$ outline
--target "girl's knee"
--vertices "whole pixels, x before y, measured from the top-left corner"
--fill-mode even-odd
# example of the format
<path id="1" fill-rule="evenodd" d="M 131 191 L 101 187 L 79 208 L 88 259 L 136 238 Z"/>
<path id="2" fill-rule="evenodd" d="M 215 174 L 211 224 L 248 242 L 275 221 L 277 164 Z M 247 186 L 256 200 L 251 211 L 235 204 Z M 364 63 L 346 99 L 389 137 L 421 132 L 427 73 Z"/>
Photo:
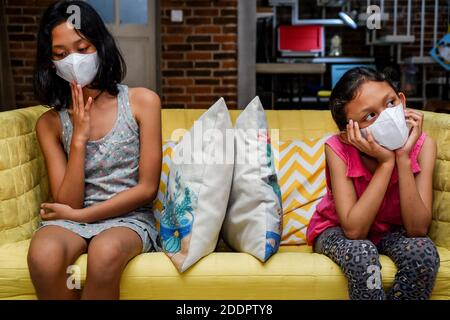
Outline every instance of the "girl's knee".
<path id="1" fill-rule="evenodd" d="M 381 269 L 379 259 L 379 255 L 376 247 L 371 241 L 365 240 L 350 240 L 349 244 L 346 249 L 344 253 L 343 260 L 343 268 L 345 273 L 360 274 L 366 274 L 367 272 L 371 273 L 371 269 Z"/>
<path id="2" fill-rule="evenodd" d="M 433 258 L 436 260 L 440 259 L 435 245 L 430 238 L 426 237 L 421 238 L 408 238 L 405 242 L 404 246 L 401 248 L 400 252 L 403 252 L 404 256 L 413 257 L 420 260 L 422 259 Z"/>
<path id="3" fill-rule="evenodd" d="M 374 262 L 378 261 L 379 257 L 378 251 L 376 247 L 371 241 L 367 240 L 350 240 L 350 244 L 347 249 L 347 252 L 352 254 L 357 259 L 362 260 L 361 261 L 365 260 Z"/>
<path id="4" fill-rule="evenodd" d="M 423 249 L 420 250 L 420 256 L 422 257 L 424 264 L 425 265 L 435 267 L 433 268 L 438 269 L 440 264 L 440 259 L 438 251 L 435 245 L 430 238 L 425 238 L 424 240 L 424 244 Z"/>
<path id="5" fill-rule="evenodd" d="M 56 275 L 63 271 L 64 271 L 64 252 L 63 248 L 59 245 L 50 241 L 45 243 L 45 245 L 35 244 L 30 246 L 27 256 L 27 261 L 31 274 L 35 276 L 51 277 L 52 275 Z"/>
<path id="6" fill-rule="evenodd" d="M 376 247 L 371 241 L 365 240 L 350 240 L 343 258 L 342 269 L 349 283 L 349 291 L 351 299 L 375 299 L 377 300 L 384 299 L 384 293 L 382 285 L 381 272 L 381 265 L 379 261 L 379 255 Z"/>
<path id="7" fill-rule="evenodd" d="M 434 279 L 438 271 L 440 263 L 439 254 L 435 245 L 432 240 L 426 237 L 427 238 L 410 238 L 400 254 L 398 266 L 401 271 L 409 273 L 412 276 L 423 278 Z"/>
<path id="8" fill-rule="evenodd" d="M 107 243 L 103 241 L 99 241 L 101 242 L 92 243 L 89 249 L 88 254 L 88 269 L 91 274 L 94 273 L 101 276 L 106 276 L 111 273 L 114 274 L 119 271 L 123 268 L 127 261 L 125 255 L 121 246 L 113 243 Z"/>

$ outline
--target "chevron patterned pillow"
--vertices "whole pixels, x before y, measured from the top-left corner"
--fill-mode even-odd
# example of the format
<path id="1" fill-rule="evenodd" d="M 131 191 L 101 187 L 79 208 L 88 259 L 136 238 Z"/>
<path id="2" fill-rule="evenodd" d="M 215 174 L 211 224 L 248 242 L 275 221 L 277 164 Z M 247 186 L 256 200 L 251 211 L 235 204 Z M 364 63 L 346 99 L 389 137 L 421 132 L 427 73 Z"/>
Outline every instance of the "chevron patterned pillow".
<path id="1" fill-rule="evenodd" d="M 160 219 L 163 209 L 164 200 L 167 188 L 167 182 L 169 174 L 172 158 L 173 151 L 177 142 L 169 141 L 163 145 L 163 152 L 162 167 L 161 172 L 160 183 L 157 196 L 153 203 L 153 211 L 155 215 L 156 219 L 158 223 L 158 230 L 159 228 L 159 223 Z"/>
<path id="2" fill-rule="evenodd" d="M 331 135 L 328 135 L 321 138 L 312 140 L 293 140 L 281 142 L 273 142 L 273 149 L 279 184 L 281 189 L 283 206 L 283 229 L 281 245 L 297 245 L 306 244 L 306 231 L 311 217 L 315 210 L 317 205 L 326 193 L 325 160 L 324 144 Z"/>

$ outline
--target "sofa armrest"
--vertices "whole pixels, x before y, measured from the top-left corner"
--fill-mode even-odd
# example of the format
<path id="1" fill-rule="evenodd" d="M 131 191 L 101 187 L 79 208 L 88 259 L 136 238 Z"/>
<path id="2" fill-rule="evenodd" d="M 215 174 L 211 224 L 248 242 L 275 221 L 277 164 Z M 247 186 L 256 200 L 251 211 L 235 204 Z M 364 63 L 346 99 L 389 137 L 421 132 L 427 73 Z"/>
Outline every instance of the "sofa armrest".
<path id="1" fill-rule="evenodd" d="M 38 119 L 48 108 L 37 106 L 0 113 L 0 245 L 22 241 L 31 238 L 39 223 L 39 205 L 49 199 L 48 180 L 44 161 L 35 134 L 35 124 Z"/>
<path id="2" fill-rule="evenodd" d="M 438 150 L 433 182 L 433 219 L 429 235 L 437 245 L 450 249 L 450 115 L 441 113 L 424 112 L 425 116 L 424 125 L 424 131 L 436 141 Z"/>

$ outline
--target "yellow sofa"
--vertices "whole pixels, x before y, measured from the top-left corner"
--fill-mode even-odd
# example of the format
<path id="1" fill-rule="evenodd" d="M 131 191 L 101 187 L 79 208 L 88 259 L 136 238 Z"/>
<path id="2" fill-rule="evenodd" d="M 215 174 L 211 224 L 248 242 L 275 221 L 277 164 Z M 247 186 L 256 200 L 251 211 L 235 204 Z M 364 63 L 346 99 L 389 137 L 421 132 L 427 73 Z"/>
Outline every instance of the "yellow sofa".
<path id="1" fill-rule="evenodd" d="M 305 246 L 281 247 L 279 252 L 264 264 L 247 254 L 230 252 L 216 252 L 204 258 L 181 276 L 164 253 L 142 254 L 129 263 L 122 277 L 121 299 L 348 299 L 346 279 L 336 264 L 323 255 L 313 254 L 311 247 Z M 0 113 L 0 299 L 36 299 L 35 292 L 29 277 L 26 258 L 30 239 L 39 221 L 38 212 L 39 204 L 49 198 L 47 174 L 34 132 L 35 123 L 39 116 L 48 109 L 40 106 Z M 426 112 L 425 117 L 425 131 L 437 141 L 439 150 L 434 182 L 434 196 L 433 221 L 429 235 L 439 247 L 441 264 L 432 299 L 450 299 L 450 115 Z M 280 140 L 297 139 L 308 137 L 319 137 L 336 129 L 328 111 L 267 111 L 270 127 L 280 129 Z M 163 110 L 163 137 L 168 140 L 173 130 L 181 128 L 188 129 L 205 110 Z M 388 257 L 381 256 L 383 282 L 386 289 L 390 288 L 396 271 L 395 265 Z M 86 274 L 86 255 L 82 255 L 77 262 L 82 271 L 82 285 Z M 234 120 L 239 111 L 231 111 Z"/>

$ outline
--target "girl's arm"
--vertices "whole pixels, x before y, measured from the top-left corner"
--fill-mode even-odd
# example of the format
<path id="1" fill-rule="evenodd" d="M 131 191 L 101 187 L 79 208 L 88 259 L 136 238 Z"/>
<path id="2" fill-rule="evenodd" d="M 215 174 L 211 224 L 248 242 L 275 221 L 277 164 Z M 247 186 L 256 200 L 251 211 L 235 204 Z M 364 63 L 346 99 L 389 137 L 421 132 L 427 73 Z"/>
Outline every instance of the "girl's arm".
<path id="1" fill-rule="evenodd" d="M 411 133 L 406 143 L 402 148 L 395 151 L 399 177 L 399 181 L 401 212 L 403 224 L 409 237 L 422 237 L 427 235 L 432 217 L 432 180 L 436 157 L 436 143 L 430 138 L 425 140 L 418 158 L 419 163 L 421 167 L 421 171 L 415 178 L 411 169 L 411 165 L 410 154 L 422 133 L 424 115 L 420 112 L 412 109 L 405 109 L 406 122 L 412 127 Z"/>
<path id="2" fill-rule="evenodd" d="M 341 226 L 346 236 L 350 239 L 365 239 L 369 232 L 373 222 L 378 212 L 389 184 L 393 169 L 395 165 L 395 153 L 382 147 L 375 141 L 369 129 L 367 127 L 367 139 L 361 136 L 359 124 L 350 119 L 346 129 L 347 134 L 346 138 L 348 143 L 352 144 L 360 151 L 376 159 L 377 161 L 377 166 L 370 182 L 366 189 L 359 199 L 357 199 L 352 180 L 346 177 L 347 167 L 341 159 L 330 150 L 327 151 L 327 160 L 330 166 L 330 170 L 332 189 L 334 194 L 336 209 L 340 220 Z"/>
<path id="3" fill-rule="evenodd" d="M 423 237 L 427 235 L 432 218 L 432 181 L 436 158 L 437 147 L 435 142 L 431 139 L 427 137 L 419 155 L 418 160 L 421 167 L 421 172 L 414 177 L 411 167 L 411 161 L 409 156 L 397 156 L 397 164 L 399 176 L 400 200 L 402 220 L 408 237 Z"/>
<path id="4" fill-rule="evenodd" d="M 55 202 L 67 205 L 75 209 L 79 209 L 83 207 L 84 199 L 85 175 L 85 166 L 86 144 L 89 138 L 90 132 L 90 111 L 93 101 L 91 97 L 85 106 L 81 87 L 71 83 L 72 97 L 72 110 L 74 127 L 68 160 L 62 146 L 60 134 L 62 131 L 59 115 L 54 111 L 50 111 L 44 114 L 39 120 L 36 125 L 37 137 L 44 156 L 49 177 L 51 193 Z"/>
<path id="5" fill-rule="evenodd" d="M 50 190 L 54 201 L 58 203 L 65 204 L 75 209 L 82 209 L 84 200 L 84 176 L 85 154 L 85 144 L 78 141 L 72 141 L 70 156 L 67 158 L 60 141 L 61 126 L 58 114 L 53 110 L 44 114 L 37 123 L 36 128 L 37 137 L 44 157 L 49 178 Z"/>
<path id="6" fill-rule="evenodd" d="M 376 217 L 386 192 L 395 163 L 393 158 L 384 162 L 379 163 L 367 188 L 360 198 L 358 199 L 351 179 L 346 176 L 347 166 L 341 158 L 336 154 L 326 144 L 325 148 L 326 156 L 326 160 L 330 174 L 333 195 L 336 208 L 343 231 L 346 237 L 353 240 L 362 239 L 366 238 Z"/>
<path id="7" fill-rule="evenodd" d="M 80 222 L 90 223 L 105 219 L 117 217 L 134 210 L 153 201 L 157 194 L 161 172 L 162 156 L 161 117 L 161 105 L 159 97 L 148 89 L 130 89 L 130 100 L 137 121 L 139 126 L 140 136 L 140 152 L 139 175 L 139 181 L 136 186 L 116 195 L 110 199 L 92 207 L 76 210 L 60 204 L 44 204 L 43 208 L 48 209 L 53 212 L 47 213 L 41 211 L 41 215 L 44 220 L 67 219 Z"/>

